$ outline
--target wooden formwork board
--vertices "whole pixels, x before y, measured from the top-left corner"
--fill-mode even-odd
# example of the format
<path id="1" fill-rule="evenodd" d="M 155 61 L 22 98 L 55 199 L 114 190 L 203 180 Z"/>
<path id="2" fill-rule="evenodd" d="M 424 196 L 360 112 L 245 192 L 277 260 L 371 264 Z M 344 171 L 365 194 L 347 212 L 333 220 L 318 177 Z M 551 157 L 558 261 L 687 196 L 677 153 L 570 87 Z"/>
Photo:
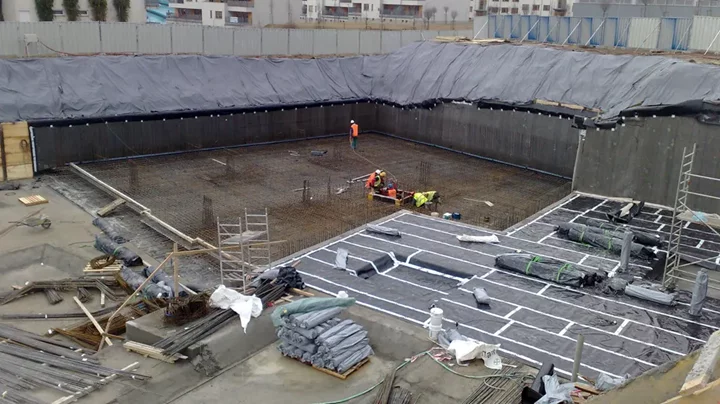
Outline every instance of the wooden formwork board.
<path id="1" fill-rule="evenodd" d="M 32 196 L 22 197 L 18 198 L 18 199 L 23 205 L 28 206 L 34 206 L 36 205 L 48 203 L 48 200 L 40 195 L 30 195 Z"/>
<path id="2" fill-rule="evenodd" d="M 335 377 L 343 380 L 347 379 L 350 375 L 359 369 L 370 361 L 370 358 L 368 357 L 364 359 L 343 373 L 342 374 L 331 370 L 315 366 L 311 364 L 303 362 L 301 360 L 288 357 L 288 359 L 294 360 L 302 364 L 306 365 L 315 369 L 319 371 Z"/>

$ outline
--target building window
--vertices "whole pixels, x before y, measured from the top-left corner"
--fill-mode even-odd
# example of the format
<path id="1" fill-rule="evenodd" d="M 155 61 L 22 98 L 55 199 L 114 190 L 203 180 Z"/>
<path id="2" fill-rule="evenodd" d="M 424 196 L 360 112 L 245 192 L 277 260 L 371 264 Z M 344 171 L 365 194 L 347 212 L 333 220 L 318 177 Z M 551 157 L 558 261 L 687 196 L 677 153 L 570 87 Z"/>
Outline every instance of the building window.
<path id="1" fill-rule="evenodd" d="M 518 14 L 518 8 L 512 8 L 511 10 L 511 14 Z"/>
<path id="2" fill-rule="evenodd" d="M 363 4 L 363 11 L 369 11 L 369 4 Z"/>
<path id="3" fill-rule="evenodd" d="M 86 10 L 79 10 L 78 14 L 83 16 L 87 16 L 88 15 L 88 11 Z"/>
<path id="4" fill-rule="evenodd" d="M 533 6 L 532 4 L 532 10 L 535 11 L 539 11 L 539 5 L 534 4 Z"/>
<path id="5" fill-rule="evenodd" d="M 496 7 L 489 7 L 489 13 L 496 14 L 497 14 L 499 9 Z"/>
<path id="6" fill-rule="evenodd" d="M 543 5 L 543 11 L 550 11 L 550 5 Z"/>
<path id="7" fill-rule="evenodd" d="M 63 10 L 53 10 L 53 14 L 56 15 L 62 15 L 64 14 Z"/>
<path id="8" fill-rule="evenodd" d="M 501 8 L 501 14 L 507 14 L 508 12 L 508 8 Z"/>
<path id="9" fill-rule="evenodd" d="M 222 11 L 216 11 L 215 14 L 215 18 L 217 19 L 221 19 L 223 18 Z"/>

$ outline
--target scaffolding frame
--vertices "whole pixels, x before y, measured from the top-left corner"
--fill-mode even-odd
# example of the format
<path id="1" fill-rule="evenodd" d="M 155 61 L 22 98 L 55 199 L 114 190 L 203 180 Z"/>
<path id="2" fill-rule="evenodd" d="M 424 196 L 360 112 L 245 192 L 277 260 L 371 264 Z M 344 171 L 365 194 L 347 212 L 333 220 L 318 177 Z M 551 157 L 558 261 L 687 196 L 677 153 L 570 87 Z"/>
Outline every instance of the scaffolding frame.
<path id="1" fill-rule="evenodd" d="M 220 266 L 220 276 L 221 284 L 231 289 L 239 289 L 242 284 L 242 292 L 246 293 L 248 276 L 253 272 L 261 272 L 271 267 L 272 263 L 270 248 L 270 237 L 268 213 L 267 208 L 260 212 L 249 212 L 247 207 L 244 212 L 244 219 L 239 217 L 235 223 L 221 223 L 220 218 L 217 218 L 218 245 L 217 249 Z"/>
<path id="2" fill-rule="evenodd" d="M 705 215 L 700 215 L 688 206 L 688 195 L 704 198 L 720 200 L 720 196 L 703 194 L 691 191 L 690 187 L 693 179 L 712 181 L 720 182 L 720 178 L 699 175 L 692 172 L 697 145 L 693 143 L 692 150 L 688 153 L 687 147 L 683 148 L 682 157 L 678 181 L 668 244 L 667 256 L 663 276 L 663 287 L 673 288 L 678 280 L 694 283 L 696 274 L 686 270 L 680 269 L 713 260 L 716 266 L 720 260 L 720 255 L 702 259 L 683 254 L 695 260 L 682 264 L 680 262 L 682 258 L 680 250 L 683 233 L 683 229 L 691 223 L 702 223 L 713 233 L 720 237 L 720 233 L 706 221 L 701 218 Z M 708 287 L 720 291 L 720 281 L 709 278 Z"/>

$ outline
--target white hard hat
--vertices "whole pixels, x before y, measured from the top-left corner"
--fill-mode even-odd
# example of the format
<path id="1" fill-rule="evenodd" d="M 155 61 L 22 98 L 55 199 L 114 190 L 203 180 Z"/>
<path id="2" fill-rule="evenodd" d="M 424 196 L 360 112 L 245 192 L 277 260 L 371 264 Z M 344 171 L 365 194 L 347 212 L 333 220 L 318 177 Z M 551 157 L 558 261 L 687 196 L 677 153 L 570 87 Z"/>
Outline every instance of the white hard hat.
<path id="1" fill-rule="evenodd" d="M 377 174 L 381 174 L 381 170 L 379 169 L 378 169 L 374 172 Z"/>
<path id="2" fill-rule="evenodd" d="M 355 123 L 354 120 L 351 120 L 350 123 L 353 124 Z"/>

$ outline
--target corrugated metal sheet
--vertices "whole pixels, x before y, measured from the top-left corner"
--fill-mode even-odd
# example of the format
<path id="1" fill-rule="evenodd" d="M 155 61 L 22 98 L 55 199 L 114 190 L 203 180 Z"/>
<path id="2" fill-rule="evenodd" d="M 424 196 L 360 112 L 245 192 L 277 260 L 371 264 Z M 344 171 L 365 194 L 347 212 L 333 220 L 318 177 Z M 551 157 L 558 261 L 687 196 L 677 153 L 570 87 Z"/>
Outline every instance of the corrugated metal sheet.
<path id="1" fill-rule="evenodd" d="M 234 41 L 232 28 L 204 27 L 203 40 L 203 53 L 207 55 L 232 55 L 234 50 L 233 40 Z"/>
<path id="2" fill-rule="evenodd" d="M 119 23 L 105 23 L 103 24 L 99 24 L 101 39 L 101 48 L 103 53 L 136 53 L 138 49 L 137 43 L 138 39 L 137 34 L 137 29 L 135 24 Z"/>
<path id="3" fill-rule="evenodd" d="M 337 30 L 338 40 L 338 54 L 344 55 L 355 54 L 360 53 L 360 40 L 359 38 L 360 34 L 360 30 Z"/>
<path id="4" fill-rule="evenodd" d="M 502 38 L 502 33 L 499 29 L 499 20 L 497 15 L 491 15 L 487 17 L 489 18 L 488 26 L 488 34 L 490 38 Z"/>
<path id="5" fill-rule="evenodd" d="M 720 18 L 710 17 L 695 17 L 692 25 L 690 39 L 690 49 L 701 50 L 704 52 L 709 47 L 711 52 L 720 52 L 720 39 L 716 39 L 710 48 L 710 45 L 717 34 L 720 30 Z"/>
<path id="6" fill-rule="evenodd" d="M 233 30 L 234 40 L 234 45 L 233 54 L 241 56 L 258 56 L 262 55 L 261 43 L 262 39 L 261 29 L 246 28 L 248 29 L 237 29 Z"/>
<path id="7" fill-rule="evenodd" d="M 183 24 L 172 24 L 171 27 L 172 37 L 172 52 L 177 54 L 188 53 L 199 54 L 203 53 L 203 28 L 201 25 Z"/>
<path id="8" fill-rule="evenodd" d="M 288 33 L 289 37 L 289 55 L 313 55 L 314 38 L 312 30 L 290 29 Z"/>
<path id="9" fill-rule="evenodd" d="M 287 55 L 289 51 L 288 46 L 289 36 L 288 29 L 262 29 L 262 55 Z"/>
<path id="10" fill-rule="evenodd" d="M 337 30 L 325 29 L 312 30 L 313 34 L 313 55 L 334 55 L 338 53 L 337 44 Z"/>
<path id="11" fill-rule="evenodd" d="M 400 48 L 402 45 L 401 31 L 382 31 L 381 34 L 381 53 L 390 53 Z"/>
<path id="12" fill-rule="evenodd" d="M 689 41 L 691 33 L 692 26 L 695 21 L 691 18 L 681 18 L 677 20 L 675 28 L 675 34 L 673 38 L 673 45 L 672 49 L 677 50 L 688 50 L 689 46 Z"/>
<path id="13" fill-rule="evenodd" d="M 21 49 L 19 55 L 24 54 L 24 34 L 37 34 L 38 40 L 43 43 L 31 44 L 28 47 L 28 55 L 57 55 L 57 51 L 61 51 L 63 46 L 62 42 L 62 38 L 59 25 L 49 22 L 35 22 L 31 23 L 21 23 L 17 24 L 17 35 L 16 33 L 17 42 Z"/>
<path id="14" fill-rule="evenodd" d="M 63 46 L 62 51 L 72 53 L 97 53 L 101 52 L 101 40 L 99 23 L 95 22 L 64 22 L 59 23 Z"/>
<path id="15" fill-rule="evenodd" d="M 659 29 L 661 19 L 657 18 L 633 18 L 630 26 L 627 46 L 630 48 L 635 48 L 652 49 L 657 48 Z"/>
<path id="16" fill-rule="evenodd" d="M 418 41 L 422 41 L 423 39 L 420 31 L 416 31 L 404 30 L 399 32 L 401 32 L 401 40 L 402 46 L 404 46 L 412 43 Z"/>
<path id="17" fill-rule="evenodd" d="M 172 53 L 172 41 L 171 28 L 169 25 L 149 24 L 142 24 L 137 26 L 138 44 L 138 51 L 141 53 L 150 54 L 154 53 L 161 54 L 165 54 Z"/>
<path id="18" fill-rule="evenodd" d="M 366 31 L 362 30 L 364 31 L 360 31 L 360 54 L 376 54 L 381 53 L 380 40 L 381 42 L 380 31 Z"/>
<path id="19" fill-rule="evenodd" d="M 470 38 L 475 37 L 475 39 L 486 39 L 490 37 L 489 22 L 489 16 L 482 16 L 480 17 L 475 17 L 473 21 L 473 34 Z"/>
<path id="20" fill-rule="evenodd" d="M 20 52 L 21 43 L 18 37 L 18 23 L 10 22 L 0 23 L 0 55 L 5 56 L 15 56 L 22 55 L 21 50 Z"/>
<path id="21" fill-rule="evenodd" d="M 673 18 L 662 18 L 659 30 L 658 49 L 667 50 L 672 50 L 676 49 L 677 43 L 681 34 L 683 33 L 678 34 L 679 27 L 683 21 L 689 19 Z"/>

